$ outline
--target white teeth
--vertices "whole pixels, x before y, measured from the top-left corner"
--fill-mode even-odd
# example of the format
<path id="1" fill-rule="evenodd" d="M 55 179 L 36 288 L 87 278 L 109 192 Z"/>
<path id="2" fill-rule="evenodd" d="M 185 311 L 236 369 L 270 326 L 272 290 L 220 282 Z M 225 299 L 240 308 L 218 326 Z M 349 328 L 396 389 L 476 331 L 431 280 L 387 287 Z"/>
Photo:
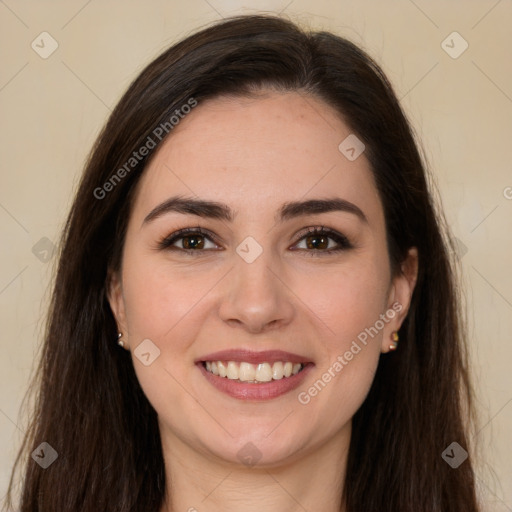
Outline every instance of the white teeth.
<path id="1" fill-rule="evenodd" d="M 262 382 L 269 382 L 273 380 L 278 380 L 295 375 L 301 371 L 304 365 L 300 363 L 285 362 L 279 361 L 272 364 L 266 362 L 256 365 L 246 362 L 239 362 L 230 361 L 226 362 L 218 361 L 205 361 L 206 370 L 215 375 L 233 380 L 238 380 L 242 382 L 249 382 L 253 383 Z"/>
<path id="2" fill-rule="evenodd" d="M 227 375 L 227 369 L 225 365 L 220 361 L 218 361 L 217 364 L 219 375 L 221 377 L 226 377 Z"/>
<path id="3" fill-rule="evenodd" d="M 266 363 L 259 364 L 257 368 L 256 375 L 256 380 L 260 382 L 268 382 L 272 380 L 272 369 L 270 365 L 271 364 L 264 362 Z"/>
<path id="4" fill-rule="evenodd" d="M 239 372 L 238 367 L 236 363 L 232 361 L 228 361 L 227 372 L 227 378 L 234 380 L 237 380 L 239 377 Z"/>
<path id="5" fill-rule="evenodd" d="M 251 381 L 255 380 L 256 376 L 256 371 L 254 367 L 254 365 L 247 363 L 244 362 L 240 363 L 238 379 L 245 382 L 246 381 Z"/>
<path id="6" fill-rule="evenodd" d="M 273 379 L 278 380 L 282 379 L 284 375 L 284 370 L 283 363 L 281 362 L 275 362 L 273 366 L 272 371 L 272 375 Z"/>

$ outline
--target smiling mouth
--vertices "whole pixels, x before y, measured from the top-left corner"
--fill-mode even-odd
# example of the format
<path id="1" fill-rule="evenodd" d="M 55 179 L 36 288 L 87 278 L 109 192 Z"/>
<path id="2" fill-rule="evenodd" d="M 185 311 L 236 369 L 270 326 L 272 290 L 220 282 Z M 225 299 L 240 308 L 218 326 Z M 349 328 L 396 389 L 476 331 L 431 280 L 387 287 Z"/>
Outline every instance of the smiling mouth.
<path id="1" fill-rule="evenodd" d="M 252 383 L 257 384 L 286 379 L 298 374 L 303 370 L 307 363 L 294 363 L 287 361 L 277 361 L 273 363 L 264 362 L 257 364 L 253 364 L 248 362 L 226 361 L 203 361 L 202 364 L 206 371 L 216 376 L 237 382 Z"/>

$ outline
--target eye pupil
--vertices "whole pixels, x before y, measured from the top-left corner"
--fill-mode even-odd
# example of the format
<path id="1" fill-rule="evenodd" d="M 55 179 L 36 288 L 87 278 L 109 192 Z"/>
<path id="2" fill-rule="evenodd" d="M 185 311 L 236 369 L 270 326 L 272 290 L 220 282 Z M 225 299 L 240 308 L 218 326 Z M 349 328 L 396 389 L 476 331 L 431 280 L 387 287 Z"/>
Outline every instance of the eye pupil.
<path id="1" fill-rule="evenodd" d="M 315 235 L 311 235 L 307 237 L 307 244 L 308 248 L 313 249 L 326 249 L 328 246 L 328 238 L 324 236 Z M 310 241 L 313 240 L 313 242 Z"/>
<path id="2" fill-rule="evenodd" d="M 204 246 L 204 240 L 202 236 L 203 235 L 190 235 L 188 236 L 184 236 L 183 238 L 183 242 L 184 248 L 189 249 L 202 249 Z"/>
<path id="3" fill-rule="evenodd" d="M 332 231 L 326 230 L 322 227 L 321 229 L 318 228 L 310 229 L 308 233 L 300 238 L 301 245 L 305 240 L 306 250 L 307 255 L 319 255 L 336 253 L 350 249 L 352 246 L 344 236 Z M 203 255 L 213 249 L 206 249 L 207 240 L 212 240 L 212 236 L 204 233 L 198 229 L 183 229 L 176 232 L 160 242 L 159 247 L 162 249 L 172 249 L 185 251 L 189 254 Z M 329 240 L 334 240 L 338 246 L 334 248 L 329 248 Z"/>

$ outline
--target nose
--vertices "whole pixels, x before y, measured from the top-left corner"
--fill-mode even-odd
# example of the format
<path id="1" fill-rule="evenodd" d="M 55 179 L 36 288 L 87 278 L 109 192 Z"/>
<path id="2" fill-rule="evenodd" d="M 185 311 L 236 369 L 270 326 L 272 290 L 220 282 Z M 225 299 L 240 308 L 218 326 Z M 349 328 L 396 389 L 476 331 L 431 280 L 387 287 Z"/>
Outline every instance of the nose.
<path id="1" fill-rule="evenodd" d="M 293 293 L 287 285 L 285 277 L 280 266 L 275 261 L 273 265 L 268 251 L 264 251 L 253 263 L 248 263 L 240 257 L 229 275 L 219 310 L 219 314 L 222 320 L 234 327 L 243 328 L 251 333 L 258 333 L 280 328 L 290 323 L 294 317 Z"/>

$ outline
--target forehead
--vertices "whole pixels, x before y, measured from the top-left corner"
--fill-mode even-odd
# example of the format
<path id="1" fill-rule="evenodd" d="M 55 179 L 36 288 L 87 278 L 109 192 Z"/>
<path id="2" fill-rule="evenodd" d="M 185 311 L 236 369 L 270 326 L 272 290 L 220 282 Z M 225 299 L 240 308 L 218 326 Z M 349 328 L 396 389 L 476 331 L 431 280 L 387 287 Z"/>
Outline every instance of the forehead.
<path id="1" fill-rule="evenodd" d="M 322 101 L 301 93 L 265 92 L 253 98 L 221 97 L 199 103 L 173 130 L 149 164 L 139 184 L 134 214 L 142 215 L 171 195 L 184 194 L 227 203 L 241 215 L 277 209 L 283 202 L 301 199 L 338 196 L 358 204 L 369 218 L 383 216 L 369 163 L 364 153 L 352 162 L 341 153 L 338 146 L 352 133 L 339 114 Z"/>

